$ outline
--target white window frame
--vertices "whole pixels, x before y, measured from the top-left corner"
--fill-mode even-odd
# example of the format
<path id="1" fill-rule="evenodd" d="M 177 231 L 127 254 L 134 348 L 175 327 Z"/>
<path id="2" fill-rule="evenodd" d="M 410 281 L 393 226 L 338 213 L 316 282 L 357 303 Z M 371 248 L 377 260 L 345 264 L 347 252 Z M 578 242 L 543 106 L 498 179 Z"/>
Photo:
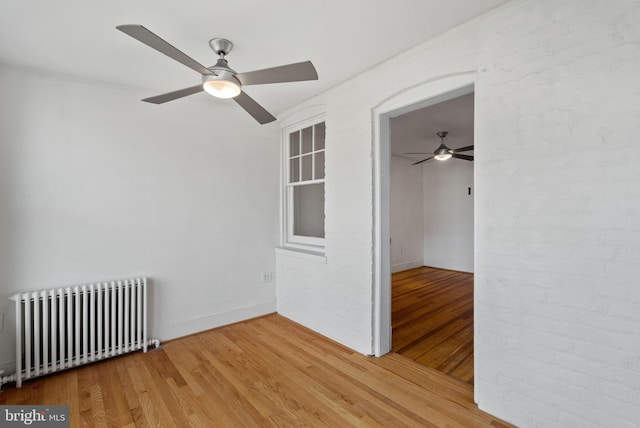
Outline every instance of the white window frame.
<path id="1" fill-rule="evenodd" d="M 291 133 L 304 129 L 311 126 L 315 137 L 315 125 L 324 122 L 326 127 L 325 115 L 322 112 L 306 119 L 283 125 L 282 130 L 282 175 L 281 179 L 282 211 L 282 246 L 293 249 L 298 249 L 320 253 L 324 253 L 325 242 L 325 238 L 296 235 L 293 233 L 294 227 L 293 196 L 294 188 L 298 186 L 321 183 L 326 183 L 326 172 L 323 179 L 315 179 L 293 183 L 289 183 L 290 171 L 290 143 L 289 138 Z M 315 162 L 312 162 L 312 178 L 315 177 Z M 326 132 L 325 135 L 325 146 L 324 150 L 326 163 Z M 312 153 L 320 152 L 313 147 Z"/>

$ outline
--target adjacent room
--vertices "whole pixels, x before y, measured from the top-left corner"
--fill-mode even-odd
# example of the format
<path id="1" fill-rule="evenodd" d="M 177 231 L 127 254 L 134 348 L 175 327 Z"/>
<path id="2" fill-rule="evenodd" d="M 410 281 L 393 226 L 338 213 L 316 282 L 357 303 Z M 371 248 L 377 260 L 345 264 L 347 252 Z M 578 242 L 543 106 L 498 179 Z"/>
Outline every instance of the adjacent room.
<path id="1" fill-rule="evenodd" d="M 390 166 L 390 221 L 392 288 L 392 350 L 400 354 L 469 383 L 473 383 L 473 265 L 474 243 L 473 189 L 474 129 L 474 93 L 458 96 L 450 94 L 451 98 L 392 118 L 390 122 L 391 159 Z"/>
<path id="2" fill-rule="evenodd" d="M 640 3 L 617 0 L 511 0 L 271 2 L 240 0 L 223 4 L 203 1 L 4 1 L 0 2 L 0 406 L 1 423 L 30 414 L 63 418 L 71 426 L 349 426 L 638 427 L 640 412 L 640 170 Z"/>

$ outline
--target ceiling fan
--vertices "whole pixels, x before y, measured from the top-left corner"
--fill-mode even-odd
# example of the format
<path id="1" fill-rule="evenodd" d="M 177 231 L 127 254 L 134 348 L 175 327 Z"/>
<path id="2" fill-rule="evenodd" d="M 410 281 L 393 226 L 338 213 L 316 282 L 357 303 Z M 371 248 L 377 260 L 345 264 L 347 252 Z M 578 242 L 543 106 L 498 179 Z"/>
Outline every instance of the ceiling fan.
<path id="1" fill-rule="evenodd" d="M 474 146 L 472 145 L 456 149 L 450 149 L 444 144 L 444 140 L 449 133 L 446 131 L 441 131 L 436 134 L 441 140 L 440 146 L 432 153 L 404 153 L 407 154 L 433 154 L 434 156 L 421 160 L 412 164 L 413 165 L 421 164 L 422 163 L 435 158 L 436 160 L 443 161 L 453 158 L 451 157 L 469 161 L 473 161 L 475 156 L 469 155 L 459 154 L 462 152 L 474 150 Z"/>
<path id="2" fill-rule="evenodd" d="M 220 38 L 211 39 L 208 44 L 219 57 L 215 65 L 209 67 L 205 67 L 141 25 L 122 25 L 115 27 L 126 34 L 194 70 L 203 75 L 201 84 L 141 100 L 149 103 L 160 104 L 204 91 L 218 98 L 232 98 L 246 111 L 261 124 L 272 122 L 277 119 L 241 89 L 245 85 L 251 85 L 288 82 L 313 80 L 317 80 L 318 76 L 314 66 L 310 61 L 296 63 L 242 73 L 238 73 L 230 68 L 225 57 L 233 49 L 233 44 L 228 40 Z"/>

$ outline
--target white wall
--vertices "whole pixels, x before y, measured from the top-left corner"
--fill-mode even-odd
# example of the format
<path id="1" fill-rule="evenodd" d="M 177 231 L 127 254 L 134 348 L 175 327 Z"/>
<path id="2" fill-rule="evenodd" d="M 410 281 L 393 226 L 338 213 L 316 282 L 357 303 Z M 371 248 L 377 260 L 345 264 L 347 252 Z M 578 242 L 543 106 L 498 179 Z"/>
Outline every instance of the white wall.
<path id="1" fill-rule="evenodd" d="M 455 159 L 451 159 L 444 162 L 433 162 L 425 165 L 421 168 L 424 176 L 424 265 L 466 272 L 474 272 L 474 226 L 473 195 L 474 191 L 473 174 L 473 162 Z M 471 194 L 467 191 L 471 187 Z"/>
<path id="2" fill-rule="evenodd" d="M 11 367 L 14 357 L 13 308 L 7 299 L 13 292 L 146 274 L 153 281 L 150 292 L 152 334 L 163 340 L 275 311 L 275 283 L 261 284 L 261 273 L 275 270 L 273 249 L 277 241 L 278 148 L 279 132 L 276 125 L 261 126 L 233 103 L 224 103 L 198 96 L 159 106 L 138 101 L 149 93 L 85 82 L 5 67 L 0 68 L 0 310 L 6 314 L 4 330 L 0 334 L 0 363 Z"/>
<path id="3" fill-rule="evenodd" d="M 278 308 L 280 312 L 362 353 L 372 353 L 373 201 L 372 109 L 387 99 L 422 83 L 473 70 L 478 71 L 475 88 L 476 292 L 476 400 L 481 408 L 524 427 L 632 427 L 640 418 L 640 287 L 636 286 L 640 271 L 640 107 L 640 42 L 640 3 L 623 1 L 513 0 L 358 76 L 281 115 L 285 116 L 319 104 L 326 105 L 326 262 L 278 255 Z"/>
<path id="4" fill-rule="evenodd" d="M 391 265 L 392 273 L 424 265 L 424 239 L 423 226 L 424 222 L 423 191 L 423 175 L 421 166 L 412 166 L 413 161 L 397 156 L 391 156 L 390 173 L 390 203 Z"/>
<path id="5" fill-rule="evenodd" d="M 391 267 L 393 273 L 422 265 L 468 272 L 473 272 L 474 233 L 473 220 L 473 163 L 459 160 L 453 160 L 445 162 L 434 162 L 418 166 L 411 166 L 413 161 L 397 156 L 391 156 L 390 171 L 390 203 Z M 468 187 L 472 187 L 472 193 L 468 194 Z"/>

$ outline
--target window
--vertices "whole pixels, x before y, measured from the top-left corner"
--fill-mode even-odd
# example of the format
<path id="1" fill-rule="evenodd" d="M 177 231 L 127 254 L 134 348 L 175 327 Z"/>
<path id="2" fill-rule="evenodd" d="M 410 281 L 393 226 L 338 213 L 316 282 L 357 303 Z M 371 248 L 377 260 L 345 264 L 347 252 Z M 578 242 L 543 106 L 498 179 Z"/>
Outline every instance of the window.
<path id="1" fill-rule="evenodd" d="M 325 180 L 325 122 L 304 125 L 300 128 L 285 130 L 285 156 L 286 160 L 285 209 L 285 245 L 318 250 L 324 246 L 325 228 L 325 212 L 324 208 L 325 194 L 324 184 Z"/>

